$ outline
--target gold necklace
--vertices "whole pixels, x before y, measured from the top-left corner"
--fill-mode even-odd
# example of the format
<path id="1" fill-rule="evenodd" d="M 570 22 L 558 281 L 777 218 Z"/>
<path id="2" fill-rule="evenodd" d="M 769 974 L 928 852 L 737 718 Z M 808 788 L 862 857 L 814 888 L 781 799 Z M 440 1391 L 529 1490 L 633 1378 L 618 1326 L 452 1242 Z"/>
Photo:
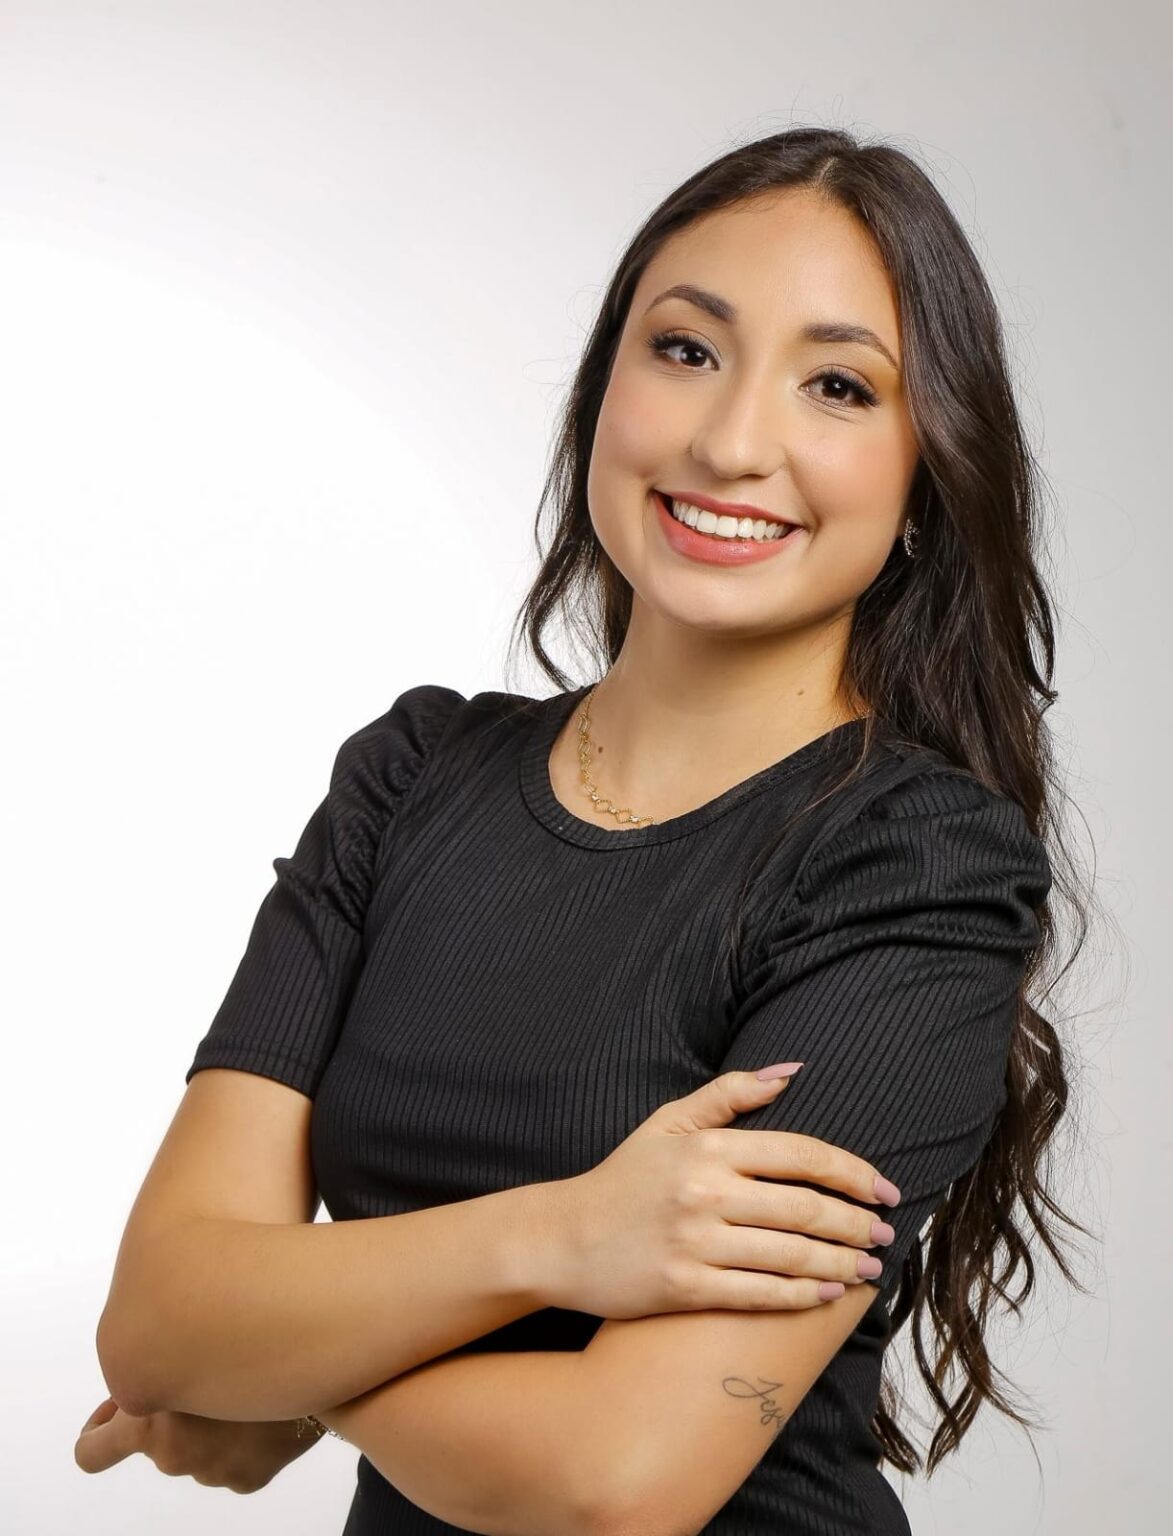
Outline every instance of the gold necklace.
<path id="1" fill-rule="evenodd" d="M 597 688 L 596 684 L 588 693 L 578 718 L 579 744 L 580 781 L 598 809 L 612 813 L 619 822 L 636 826 L 655 825 L 654 817 L 634 814 L 627 807 L 616 807 L 610 799 L 601 795 L 590 773 L 591 753 L 592 744 L 590 734 L 590 701 Z"/>
<path id="2" fill-rule="evenodd" d="M 590 735 L 590 702 L 599 685 L 595 684 L 589 691 L 584 700 L 581 712 L 578 717 L 580 781 L 597 808 L 613 814 L 619 822 L 635 826 L 656 825 L 655 818 L 632 813 L 629 808 L 615 806 L 611 800 L 602 796 L 591 775 L 590 768 L 592 743 Z M 852 720 L 867 718 L 874 711 L 865 711 Z"/>

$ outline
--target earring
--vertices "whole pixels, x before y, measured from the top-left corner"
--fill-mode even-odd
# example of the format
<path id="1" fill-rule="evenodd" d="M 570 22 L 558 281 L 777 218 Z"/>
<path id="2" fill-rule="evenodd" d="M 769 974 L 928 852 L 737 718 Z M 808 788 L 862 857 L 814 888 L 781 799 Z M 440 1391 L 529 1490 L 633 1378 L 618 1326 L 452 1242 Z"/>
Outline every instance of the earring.
<path id="1" fill-rule="evenodd" d="M 904 548 L 909 559 L 916 559 L 915 547 L 919 537 L 919 530 L 910 518 L 906 523 L 903 538 Z"/>

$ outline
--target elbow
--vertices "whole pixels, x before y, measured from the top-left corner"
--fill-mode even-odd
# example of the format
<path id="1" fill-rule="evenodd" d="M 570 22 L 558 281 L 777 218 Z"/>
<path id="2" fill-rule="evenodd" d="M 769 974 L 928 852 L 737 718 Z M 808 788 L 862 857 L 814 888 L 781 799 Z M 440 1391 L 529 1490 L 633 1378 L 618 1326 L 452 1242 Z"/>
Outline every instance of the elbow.
<path id="1" fill-rule="evenodd" d="M 681 1512 L 676 1502 L 660 1488 L 654 1490 L 633 1487 L 629 1481 L 615 1486 L 613 1479 L 629 1461 L 620 1453 L 613 1462 L 612 1479 L 596 1478 L 594 1500 L 579 1505 L 584 1512 L 574 1528 L 584 1536 L 696 1536 L 705 1526 L 712 1513 L 694 1521 Z"/>
<path id="2" fill-rule="evenodd" d="M 99 1362 L 112 1399 L 127 1413 L 139 1417 L 178 1405 L 172 1392 L 190 1370 L 199 1368 L 199 1352 L 191 1341 L 192 1296 L 178 1281 L 185 1275 L 184 1254 L 175 1229 L 147 1240 L 128 1229 L 120 1247 L 107 1299 L 97 1327 L 96 1344 Z"/>
<path id="3" fill-rule="evenodd" d="M 615 1486 L 615 1479 L 625 1464 L 622 1455 L 605 1463 L 606 1471 L 581 1445 L 567 1448 L 568 1463 L 559 1482 L 559 1511 L 556 1521 L 546 1521 L 542 1528 L 549 1529 L 552 1524 L 570 1536 L 655 1536 L 654 1530 L 639 1518 L 634 1503 L 628 1500 L 626 1491 Z"/>
<path id="4" fill-rule="evenodd" d="M 575 1489 L 573 1516 L 567 1526 L 578 1536 L 694 1536 L 705 1527 L 713 1511 L 698 1519 L 681 1510 L 676 1486 L 681 1480 L 672 1474 L 673 1451 L 655 1442 L 651 1429 L 634 1445 L 629 1434 L 618 1435 L 608 1413 L 595 1411 L 579 1423 L 570 1449 L 565 1486 Z"/>
<path id="5" fill-rule="evenodd" d="M 96 1350 L 101 1371 L 110 1396 L 123 1411 L 134 1416 L 143 1416 L 150 1411 L 144 1404 L 143 1396 L 130 1368 L 132 1356 L 126 1347 L 122 1334 L 108 1303 L 99 1320 L 96 1333 Z"/>
<path id="6" fill-rule="evenodd" d="M 100 1368 L 110 1396 L 125 1413 L 135 1417 L 144 1417 L 160 1409 L 158 1383 L 150 1381 L 143 1365 L 150 1353 L 131 1333 L 108 1303 L 99 1320 L 96 1333 L 96 1347 Z"/>
<path id="7" fill-rule="evenodd" d="M 667 1509 L 626 1504 L 613 1506 L 606 1511 L 596 1512 L 589 1525 L 589 1536 L 696 1536 L 705 1527 L 674 1516 Z"/>
<path id="8" fill-rule="evenodd" d="M 644 1442 L 642 1459 L 619 1448 L 610 1463 L 611 1475 L 595 1479 L 599 1494 L 586 1525 L 590 1536 L 696 1536 L 705 1529 L 725 1500 L 706 1501 L 701 1509 L 698 1490 L 678 1465 L 678 1447 L 655 1447 L 650 1441 Z"/>

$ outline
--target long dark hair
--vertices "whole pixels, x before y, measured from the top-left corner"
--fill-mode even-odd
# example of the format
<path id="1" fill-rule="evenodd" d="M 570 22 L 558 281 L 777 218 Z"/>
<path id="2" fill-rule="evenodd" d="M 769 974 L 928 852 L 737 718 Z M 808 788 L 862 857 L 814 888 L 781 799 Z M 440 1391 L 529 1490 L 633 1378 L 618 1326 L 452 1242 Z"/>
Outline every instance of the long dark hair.
<path id="1" fill-rule="evenodd" d="M 542 645 L 546 627 L 556 615 L 603 676 L 620 652 L 631 614 L 632 590 L 600 545 L 590 521 L 586 485 L 597 420 L 633 292 L 646 265 L 669 237 L 709 212 L 786 188 L 810 189 L 855 215 L 872 234 L 886 264 L 900 308 L 905 393 L 921 451 L 906 510 L 919 530 L 914 561 L 898 545 L 855 606 L 842 685 L 844 697 L 863 699 L 887 729 L 938 752 L 1021 806 L 1033 831 L 1046 841 L 1054 882 L 1039 912 L 1041 936 L 1028 964 L 1007 1071 L 1007 1100 L 977 1165 L 955 1185 L 903 1266 L 891 1313 L 894 1334 L 909 1317 L 917 1365 L 940 1417 L 925 1463 L 928 1474 L 958 1446 L 983 1399 L 1027 1429 L 1038 1426 L 1006 1396 L 982 1335 L 993 1295 L 1017 1316 L 1034 1285 L 1035 1267 L 1019 1208 L 1069 1283 L 1087 1295 L 1060 1246 L 1059 1221 L 1089 1237 L 1098 1236 L 1059 1207 L 1045 1175 L 1046 1154 L 1072 1093 L 1064 1049 L 1051 1021 L 1026 998 L 1056 958 L 1055 897 L 1062 897 L 1074 917 L 1074 947 L 1039 999 L 1044 1000 L 1081 950 L 1098 900 L 1063 838 L 1057 807 L 1062 796 L 1045 712 L 1054 701 L 1055 626 L 1051 601 L 1035 561 L 1043 477 L 1025 440 L 1010 381 L 996 304 L 971 245 L 927 174 L 905 152 L 884 143 L 865 144 L 841 129 L 795 128 L 736 147 L 689 177 L 644 220 L 618 263 L 568 391 L 534 528 L 541 566 L 516 619 L 542 671 L 562 690 L 575 686 Z M 873 1426 L 888 1461 L 905 1473 L 919 1470 L 922 1458 L 894 1420 L 900 1400 L 886 1373 Z M 542 523 L 549 506 L 554 507 L 548 547 L 542 555 Z M 923 1336 L 928 1315 L 937 1347 L 931 1360 Z M 1009 1285 L 1020 1268 L 1024 1276 L 1016 1296 Z"/>

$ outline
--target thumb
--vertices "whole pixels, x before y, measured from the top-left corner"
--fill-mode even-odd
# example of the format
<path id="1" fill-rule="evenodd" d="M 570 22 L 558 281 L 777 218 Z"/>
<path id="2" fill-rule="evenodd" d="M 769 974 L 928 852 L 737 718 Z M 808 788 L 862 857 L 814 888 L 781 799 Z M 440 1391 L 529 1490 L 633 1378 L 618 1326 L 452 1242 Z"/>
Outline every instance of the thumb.
<path id="1" fill-rule="evenodd" d="M 657 1112 L 659 1129 L 674 1132 L 692 1132 L 700 1129 L 725 1125 L 738 1114 L 747 1112 L 769 1102 L 802 1066 L 802 1062 L 789 1062 L 770 1068 L 771 1078 L 763 1081 L 754 1071 L 733 1070 L 721 1074 L 691 1093 L 666 1104 Z"/>
<path id="2" fill-rule="evenodd" d="M 98 1406 L 86 1421 L 79 1433 L 85 1433 L 93 1428 L 106 1423 L 118 1412 L 118 1405 L 112 1397 L 107 1397 Z"/>

